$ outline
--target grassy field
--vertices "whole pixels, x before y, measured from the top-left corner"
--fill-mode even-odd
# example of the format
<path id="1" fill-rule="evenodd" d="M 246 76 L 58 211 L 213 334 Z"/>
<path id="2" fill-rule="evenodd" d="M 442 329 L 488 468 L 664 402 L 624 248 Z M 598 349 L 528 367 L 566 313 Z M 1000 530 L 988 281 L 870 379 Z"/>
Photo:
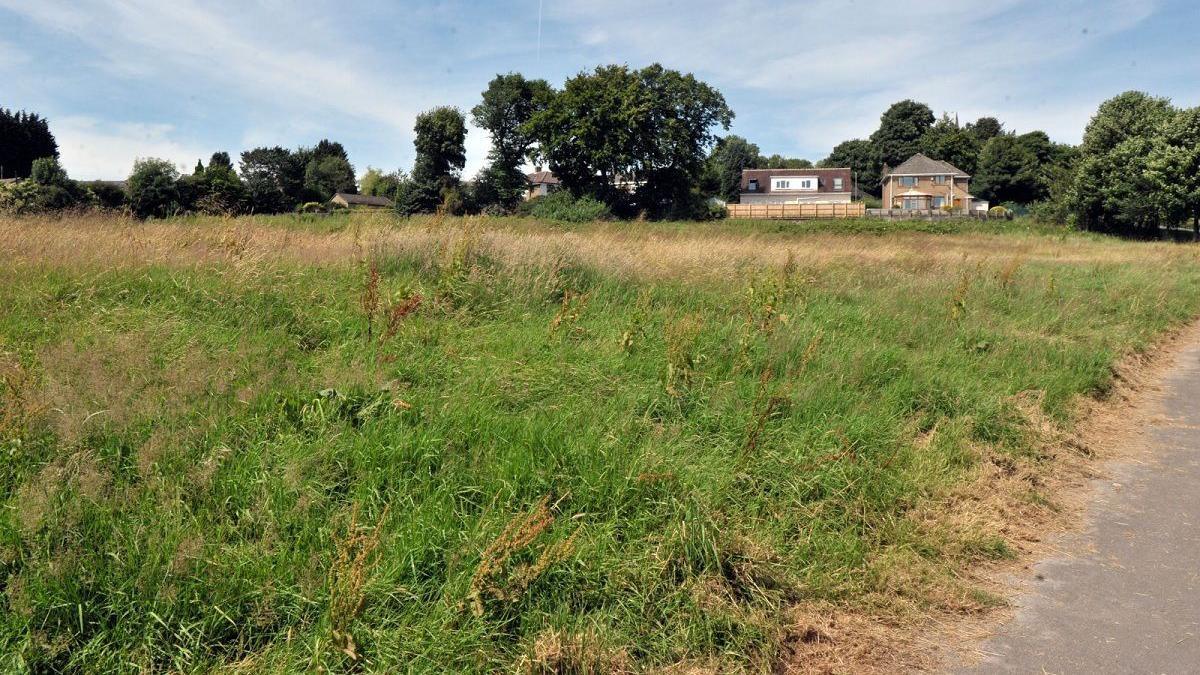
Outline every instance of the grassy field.
<path id="1" fill-rule="evenodd" d="M 1044 443 L 1045 426 L 1070 427 L 1078 397 L 1104 395 L 1116 360 L 1200 313 L 1200 248 L 1099 239 L 1024 224 L 830 223 L 603 224 L 567 227 L 525 220 L 412 220 L 359 215 L 319 219 L 287 217 L 140 223 L 98 217 L 0 222 L 0 671 L 135 672 L 459 671 L 606 672 L 661 668 L 762 671 L 796 659 L 812 636 L 801 617 L 833 612 L 901 625 L 930 615 L 980 612 L 998 603 L 967 571 L 1010 556 L 1021 528 L 1053 516 L 1056 495 L 1037 478 L 1062 459 Z"/>

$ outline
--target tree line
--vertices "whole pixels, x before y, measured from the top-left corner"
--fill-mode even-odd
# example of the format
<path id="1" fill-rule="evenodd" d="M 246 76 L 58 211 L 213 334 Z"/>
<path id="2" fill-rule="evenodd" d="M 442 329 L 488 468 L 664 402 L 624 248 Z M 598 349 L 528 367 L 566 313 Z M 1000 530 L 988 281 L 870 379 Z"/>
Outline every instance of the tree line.
<path id="1" fill-rule="evenodd" d="M 122 207 L 143 218 L 190 212 L 221 214 L 274 213 L 320 208 L 338 191 L 388 197 L 401 215 L 436 212 L 501 214 L 527 208 L 525 164 L 545 165 L 560 180 L 561 192 L 531 206 L 546 213 L 686 219 L 720 216 L 709 198 L 737 201 L 743 169 L 851 166 L 863 196 L 879 195 L 882 174 L 918 152 L 952 164 L 972 176 L 971 191 L 975 196 L 1086 229 L 1126 234 L 1156 232 L 1160 226 L 1200 225 L 1200 113 L 1140 92 L 1127 92 L 1103 103 L 1089 123 L 1079 147 L 1053 142 L 1043 130 L 1017 134 L 993 116 L 963 123 L 914 100 L 898 101 L 882 113 L 878 127 L 866 138 L 842 141 L 818 162 L 761 153 L 757 145 L 737 135 L 717 135 L 730 127 L 734 114 L 719 91 L 691 75 L 653 65 L 638 70 L 621 65 L 601 66 L 568 79 L 561 88 L 516 73 L 498 74 L 468 113 L 472 122 L 492 136 L 487 165 L 471 180 L 462 180 L 468 114 L 447 105 L 418 114 L 414 126 L 415 159 L 411 170 L 387 173 L 369 166 L 359 182 L 342 144 L 328 140 L 293 150 L 277 146 L 243 151 L 237 171 L 227 153 L 219 152 L 184 176 L 168 160 L 137 160 L 123 192 L 109 184 L 72 182 L 57 163 L 57 146 L 45 119 L 34 113 L 0 111 L 0 169 L 26 181 L 0 188 L 0 209 L 26 211 L 93 205 Z"/>

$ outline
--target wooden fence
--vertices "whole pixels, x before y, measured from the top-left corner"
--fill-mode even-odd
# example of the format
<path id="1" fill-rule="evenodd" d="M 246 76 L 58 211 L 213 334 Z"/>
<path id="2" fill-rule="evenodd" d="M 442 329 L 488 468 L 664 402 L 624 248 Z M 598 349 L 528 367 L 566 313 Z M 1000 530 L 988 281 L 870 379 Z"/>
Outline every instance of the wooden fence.
<path id="1" fill-rule="evenodd" d="M 864 216 L 865 210 L 862 201 L 852 203 L 806 204 L 727 204 L 728 217 L 738 219 L 774 219 L 793 220 L 816 219 L 855 218 Z"/>

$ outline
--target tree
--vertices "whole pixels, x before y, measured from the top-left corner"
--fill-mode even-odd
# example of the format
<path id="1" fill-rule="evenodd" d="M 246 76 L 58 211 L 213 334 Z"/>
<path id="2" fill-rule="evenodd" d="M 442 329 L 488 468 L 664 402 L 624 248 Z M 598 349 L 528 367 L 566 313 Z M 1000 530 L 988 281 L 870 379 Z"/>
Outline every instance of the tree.
<path id="1" fill-rule="evenodd" d="M 457 108 L 444 106 L 419 114 L 414 127 L 416 156 L 410 184 L 405 186 L 396 203 L 397 209 L 406 214 L 435 211 L 441 203 L 445 192 L 457 185 L 460 171 L 465 164 L 465 118 Z"/>
<path id="2" fill-rule="evenodd" d="M 27 206 L 29 211 L 48 211 L 65 209 L 91 202 L 91 195 L 75 181 L 70 179 L 56 156 L 37 158 L 32 163 L 28 183 L 33 183 L 34 189 L 29 193 Z"/>
<path id="3" fill-rule="evenodd" d="M 304 182 L 306 165 L 299 155 L 279 146 L 256 148 L 242 153 L 240 165 L 242 178 L 247 189 L 249 211 L 257 213 L 275 213 L 291 211 L 304 200 Z"/>
<path id="4" fill-rule="evenodd" d="M 1143 178 L 1132 174 L 1148 168 L 1148 155 L 1154 138 L 1175 113 L 1169 101 L 1137 91 L 1127 91 L 1102 103 L 1086 128 L 1080 149 L 1075 184 L 1071 192 L 1071 205 L 1080 225 L 1085 229 L 1135 233 L 1149 227 L 1150 216 L 1139 206 L 1151 201 L 1143 196 L 1139 201 L 1135 193 Z"/>
<path id="5" fill-rule="evenodd" d="M 851 169 L 855 175 L 859 189 L 877 196 L 881 189 L 880 162 L 871 142 L 863 139 L 843 141 L 834 147 L 829 156 L 820 162 L 819 166 L 827 168 L 837 168 L 846 167 Z"/>
<path id="6" fill-rule="evenodd" d="M 973 123 L 968 123 L 965 128 L 968 132 L 972 134 L 980 146 L 981 146 L 993 137 L 998 136 L 1004 133 L 1003 125 L 996 117 L 981 117 Z"/>
<path id="7" fill-rule="evenodd" d="M 209 166 L 200 173 L 185 177 L 180 182 L 180 203 L 187 208 L 194 208 L 200 212 L 212 215 L 235 215 L 250 210 L 250 198 L 248 190 L 234 170 L 228 152 L 215 152 L 211 157 Z"/>
<path id="8" fill-rule="evenodd" d="M 982 143 L 969 131 L 961 128 L 948 115 L 944 115 L 930 127 L 921 138 L 919 146 L 921 152 L 934 159 L 948 162 L 968 174 L 974 175 Z"/>
<path id="9" fill-rule="evenodd" d="M 368 166 L 367 170 L 359 180 L 359 191 L 362 195 L 387 197 L 394 200 L 399 185 L 406 179 L 402 172 L 397 172 L 385 174 L 381 170 Z"/>
<path id="10" fill-rule="evenodd" d="M 890 106 L 881 117 L 880 126 L 872 135 L 870 139 L 881 163 L 894 167 L 906 160 L 920 150 L 920 141 L 933 124 L 935 120 L 933 112 L 926 104 L 906 99 Z"/>
<path id="11" fill-rule="evenodd" d="M 308 164 L 305 171 L 304 185 L 306 190 L 314 201 L 326 202 L 337 193 L 357 193 L 357 186 L 353 168 L 345 158 L 335 155 L 316 156 Z"/>
<path id="12" fill-rule="evenodd" d="M 30 176 L 34 160 L 46 157 L 57 157 L 59 153 L 56 141 L 49 129 L 47 120 L 34 113 L 23 111 L 14 112 L 0 107 L 0 178 L 26 178 Z"/>
<path id="13" fill-rule="evenodd" d="M 30 179 L 41 186 L 64 186 L 69 180 L 66 172 L 61 166 L 57 157 L 50 156 L 34 160 L 31 166 Z"/>
<path id="14" fill-rule="evenodd" d="M 719 91 L 693 77 L 655 64 L 637 71 L 618 65 L 603 66 L 569 79 L 545 108 L 533 115 L 526 127 L 538 144 L 537 155 L 546 160 L 564 188 L 578 196 L 591 194 L 618 210 L 635 205 L 653 217 L 681 217 L 704 207 L 697 185 L 708 153 L 717 140 L 714 128 L 728 129 L 734 115 Z M 629 186 L 636 186 L 631 200 Z"/>
<path id="15" fill-rule="evenodd" d="M 708 161 L 707 174 L 711 177 L 707 186 L 709 191 L 727 202 L 737 202 L 740 194 L 742 174 L 745 169 L 760 167 L 764 161 L 759 152 L 758 146 L 739 136 L 730 135 L 721 139 L 714 147 Z"/>
<path id="16" fill-rule="evenodd" d="M 812 168 L 813 164 L 810 160 L 799 158 L 786 158 L 779 154 L 774 154 L 764 159 L 762 168 L 779 169 L 797 169 Z"/>
<path id="17" fill-rule="evenodd" d="M 1007 134 L 991 137 L 984 145 L 979 157 L 978 167 L 975 173 L 973 189 L 976 194 L 993 202 L 1011 202 L 1027 204 L 1043 196 L 1039 179 L 1039 164 L 1037 156 L 1027 145 L 1020 142 L 1017 137 Z"/>
<path id="18" fill-rule="evenodd" d="M 477 189 L 491 203 L 498 203 L 510 208 L 520 200 L 525 188 L 525 178 L 520 169 L 527 155 L 533 140 L 524 127 L 533 114 L 545 106 L 553 95 L 553 89 L 543 80 L 528 80 L 518 73 L 497 75 L 482 94 L 482 101 L 471 110 L 472 120 L 479 127 L 489 132 L 492 138 L 492 147 L 489 153 L 490 165 L 477 179 Z"/>
<path id="19" fill-rule="evenodd" d="M 1151 194 L 1158 208 L 1167 222 L 1174 225 L 1186 223 L 1190 218 L 1192 225 L 1194 238 L 1200 239 L 1200 107 L 1194 107 L 1177 112 L 1163 124 L 1160 131 L 1153 140 L 1147 163 L 1147 176 L 1153 187 Z"/>
<path id="20" fill-rule="evenodd" d="M 179 172 L 171 162 L 161 159 L 147 158 L 135 161 L 133 170 L 127 181 L 131 211 L 138 217 L 166 217 L 178 213 L 181 209 L 180 198 L 178 186 Z"/>

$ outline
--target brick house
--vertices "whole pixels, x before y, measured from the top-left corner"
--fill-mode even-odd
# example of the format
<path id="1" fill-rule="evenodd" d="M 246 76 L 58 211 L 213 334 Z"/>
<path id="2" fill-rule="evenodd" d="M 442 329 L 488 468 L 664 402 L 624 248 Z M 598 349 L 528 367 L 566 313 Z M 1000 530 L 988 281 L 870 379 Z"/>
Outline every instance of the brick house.
<path id="1" fill-rule="evenodd" d="M 975 199 L 969 192 L 969 175 L 947 162 L 933 159 L 918 152 L 893 170 L 885 165 L 882 174 L 882 200 L 884 208 L 912 210 L 930 210 L 949 209 L 962 212 L 987 208 L 987 202 Z"/>

